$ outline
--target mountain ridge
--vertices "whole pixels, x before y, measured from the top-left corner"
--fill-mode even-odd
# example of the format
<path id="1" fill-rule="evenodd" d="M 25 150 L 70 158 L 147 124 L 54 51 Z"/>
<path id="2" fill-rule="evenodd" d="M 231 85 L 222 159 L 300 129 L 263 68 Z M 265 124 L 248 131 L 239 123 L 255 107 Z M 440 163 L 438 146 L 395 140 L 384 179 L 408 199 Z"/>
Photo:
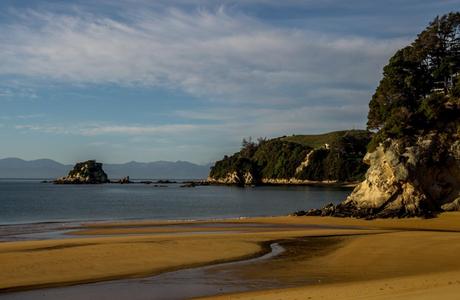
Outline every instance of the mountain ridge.
<path id="1" fill-rule="evenodd" d="M 165 178 L 188 179 L 201 179 L 206 178 L 211 164 L 199 165 L 191 162 L 178 160 L 179 161 L 164 161 L 142 162 L 131 161 L 124 163 L 108 163 L 104 164 L 104 168 L 111 179 L 115 179 L 129 176 L 134 179 L 156 179 Z M 20 178 L 35 179 L 56 178 L 67 174 L 72 168 L 74 164 L 64 164 L 48 158 L 44 158 L 31 160 L 26 160 L 16 157 L 9 157 L 0 159 L 0 178 Z"/>

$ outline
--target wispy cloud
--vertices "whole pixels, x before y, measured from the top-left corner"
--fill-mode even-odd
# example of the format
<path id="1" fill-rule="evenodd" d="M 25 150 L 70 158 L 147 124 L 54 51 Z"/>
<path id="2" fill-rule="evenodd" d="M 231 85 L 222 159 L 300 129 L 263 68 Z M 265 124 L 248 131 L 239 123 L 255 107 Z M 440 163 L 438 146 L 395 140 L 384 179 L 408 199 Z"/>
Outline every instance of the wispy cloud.
<path id="1" fill-rule="evenodd" d="M 137 143 L 150 142 L 152 137 L 159 141 L 163 140 L 176 141 L 180 139 L 195 139 L 197 144 L 202 143 L 203 139 L 209 141 L 225 136 L 237 140 L 245 136 L 266 136 L 268 132 L 272 136 L 296 133 L 318 133 L 339 128 L 348 128 L 352 126 L 359 127 L 363 122 L 363 116 L 367 108 L 357 109 L 352 105 L 346 106 L 306 106 L 291 108 L 279 109 L 261 108 L 249 110 L 242 108 L 221 108 L 184 111 L 177 111 L 184 123 L 176 124 L 123 124 L 88 122 L 77 124 L 23 124 L 15 125 L 15 129 L 21 131 L 31 131 L 49 134 L 66 135 L 73 135 L 87 137 L 132 137 L 132 141 Z M 197 119 L 201 121 L 211 121 L 202 123 L 195 123 Z M 348 123 L 350 119 L 356 120 L 353 124 Z"/>
<path id="2" fill-rule="evenodd" d="M 197 125 L 189 124 L 176 124 L 172 125 L 161 125 L 157 126 L 145 125 L 144 126 L 138 125 L 103 125 L 80 129 L 75 133 L 87 136 L 108 135 L 133 135 L 135 136 L 163 134 L 185 133 L 187 132 L 199 130 L 201 126 Z"/>
<path id="3" fill-rule="evenodd" d="M 44 125 L 35 125 L 27 124 L 25 125 L 16 125 L 13 127 L 17 130 L 24 131 L 32 131 L 45 133 L 52 134 L 73 134 L 72 130 L 62 126 Z"/>
<path id="4" fill-rule="evenodd" d="M 200 9 L 187 11 L 171 8 L 158 12 L 151 10 L 126 15 L 123 21 L 79 11 L 71 15 L 29 10 L 21 14 L 8 26 L 0 27 L 0 59 L 4 62 L 0 67 L 0 74 L 6 75 L 10 74 L 63 81 L 85 83 L 157 86 L 180 89 L 199 97 L 239 101 L 263 101 L 281 103 L 303 99 L 308 91 L 327 89 L 324 85 L 351 84 L 374 85 L 379 76 L 379 68 L 391 53 L 407 41 L 403 39 L 373 39 L 356 36 L 344 36 L 292 28 L 277 27 L 240 13 L 229 12 L 222 6 L 214 11 Z"/>
<path id="5" fill-rule="evenodd" d="M 242 137 L 276 136 L 293 134 L 314 133 L 365 126 L 369 100 L 381 76 L 382 67 L 395 50 L 410 42 L 435 15 L 457 9 L 460 0 L 390 0 L 386 1 L 294 0 L 156 0 L 90 0 L 64 1 L 39 0 L 35 1 L 0 1 L 0 113 L 1 133 L 8 141 L 2 148 L 2 156 L 22 155 L 26 157 L 48 156 L 65 161 L 72 161 L 77 157 L 108 157 L 112 161 L 171 159 L 185 159 L 204 162 L 236 150 Z"/>
<path id="6" fill-rule="evenodd" d="M 85 123 L 73 125 L 65 124 L 22 124 L 14 125 L 14 129 L 22 131 L 32 131 L 44 133 L 68 135 L 90 136 L 108 136 L 112 135 L 125 136 L 138 136 L 161 135 L 167 135 L 181 133 L 186 134 L 187 132 L 200 130 L 207 126 L 202 125 L 188 124 L 158 125 L 121 124 L 105 124 L 89 123 Z"/>
<path id="7" fill-rule="evenodd" d="M 44 114 L 26 114 L 22 115 L 0 115 L 0 120 L 21 120 L 38 119 L 42 118 L 46 115 Z"/>
<path id="8" fill-rule="evenodd" d="M 38 98 L 38 96 L 34 90 L 30 88 L 22 86 L 20 87 L 16 87 L 13 85 L 9 85 L 8 87 L 4 87 L 0 86 L 0 101 L 6 99 L 6 100 L 21 99 L 27 99 L 31 100 Z"/>

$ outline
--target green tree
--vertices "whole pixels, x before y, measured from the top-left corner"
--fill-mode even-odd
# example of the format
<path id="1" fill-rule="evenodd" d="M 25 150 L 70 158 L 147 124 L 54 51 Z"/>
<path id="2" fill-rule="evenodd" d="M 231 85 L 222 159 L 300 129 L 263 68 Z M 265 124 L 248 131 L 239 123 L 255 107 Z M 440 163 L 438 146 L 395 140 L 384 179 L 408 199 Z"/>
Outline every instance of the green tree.
<path id="1" fill-rule="evenodd" d="M 384 68 L 382 78 L 369 104 L 368 129 L 381 131 L 375 138 L 382 139 L 389 137 L 398 137 L 412 132 L 416 130 L 424 129 L 439 123 L 434 120 L 446 115 L 444 111 L 453 97 L 459 94 L 458 79 L 460 71 L 460 13 L 456 12 L 435 18 L 423 32 L 419 34 L 416 40 L 410 45 L 396 52 Z"/>

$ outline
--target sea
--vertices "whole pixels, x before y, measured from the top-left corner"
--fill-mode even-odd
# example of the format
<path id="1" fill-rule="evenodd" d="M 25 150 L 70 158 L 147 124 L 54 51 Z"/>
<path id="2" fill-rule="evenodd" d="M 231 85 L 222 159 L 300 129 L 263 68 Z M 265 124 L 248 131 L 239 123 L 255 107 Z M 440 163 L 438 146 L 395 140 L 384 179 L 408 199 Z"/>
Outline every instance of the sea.
<path id="1" fill-rule="evenodd" d="M 260 186 L 256 187 L 214 186 L 181 187 L 182 183 L 174 183 L 159 187 L 152 184 L 130 184 L 76 185 L 55 185 L 51 183 L 43 183 L 39 180 L 0 179 L 0 225 L 39 223 L 52 222 L 67 222 L 123 220 L 203 220 L 247 217 L 287 215 L 296 211 L 322 207 L 329 203 L 338 203 L 347 197 L 351 192 L 350 188 L 304 186 Z"/>

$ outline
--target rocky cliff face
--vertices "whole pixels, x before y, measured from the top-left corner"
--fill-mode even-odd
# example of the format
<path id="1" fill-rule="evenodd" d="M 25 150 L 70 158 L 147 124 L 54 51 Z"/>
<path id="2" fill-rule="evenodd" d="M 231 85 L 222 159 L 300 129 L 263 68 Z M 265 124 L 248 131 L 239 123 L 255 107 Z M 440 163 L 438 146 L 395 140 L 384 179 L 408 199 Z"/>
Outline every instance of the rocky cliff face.
<path id="1" fill-rule="evenodd" d="M 256 181 L 253 175 L 248 171 L 243 174 L 239 174 L 235 171 L 236 172 L 229 173 L 224 177 L 216 179 L 217 178 L 209 177 L 207 178 L 206 182 L 212 184 L 236 185 L 243 186 L 251 186 L 259 184 L 266 185 L 329 185 L 333 185 L 335 184 L 343 186 L 346 185 L 346 186 L 357 184 L 352 182 L 348 182 L 344 183 L 337 180 L 303 180 L 295 178 L 262 178 Z"/>
<path id="2" fill-rule="evenodd" d="M 365 160 L 370 166 L 365 179 L 338 208 L 338 210 L 345 210 L 357 215 L 381 217 L 396 216 L 421 216 L 444 210 L 455 210 L 460 199 L 460 143 L 459 136 L 455 134 L 449 138 L 445 134 L 433 133 L 419 136 L 413 145 L 407 145 L 407 141 L 403 139 L 393 141 L 385 148 L 381 145 L 373 152 L 366 155 Z"/>
<path id="3" fill-rule="evenodd" d="M 452 12 L 445 15 L 436 17 L 417 37 L 413 42 L 395 53 L 383 69 L 383 77 L 369 103 L 368 128 L 377 131 L 370 143 L 364 160 L 370 166 L 362 183 L 357 186 L 349 197 L 337 206 L 331 205 L 319 210 L 312 210 L 301 214 L 366 217 L 366 218 L 385 217 L 430 216 L 443 211 L 460 210 L 460 62 L 459 57 L 460 41 L 458 34 L 460 27 L 460 12 Z"/>
<path id="4" fill-rule="evenodd" d="M 454 129 L 450 130 L 446 129 L 445 133 L 435 131 L 415 137 L 409 137 L 386 141 L 373 152 L 366 154 L 364 161 L 370 166 L 363 182 L 358 185 L 347 199 L 340 204 L 334 207 L 330 205 L 320 210 L 311 210 L 305 214 L 310 215 L 325 215 L 363 217 L 369 218 L 382 217 L 430 216 L 438 212 L 460 210 L 460 133 Z"/>
<path id="5" fill-rule="evenodd" d="M 207 182 L 213 184 L 225 184 L 230 185 L 249 186 L 257 184 L 256 179 L 255 181 L 254 177 L 252 173 L 248 171 L 244 172 L 239 172 L 235 171 L 233 172 L 229 172 L 226 176 L 218 178 L 214 178 L 210 176 L 207 178 Z"/>
<path id="6" fill-rule="evenodd" d="M 56 179 L 54 183 L 59 184 L 95 184 L 108 183 L 109 181 L 107 175 L 102 168 L 102 163 L 98 163 L 94 160 L 90 160 L 85 162 L 77 163 L 67 176 Z"/>

